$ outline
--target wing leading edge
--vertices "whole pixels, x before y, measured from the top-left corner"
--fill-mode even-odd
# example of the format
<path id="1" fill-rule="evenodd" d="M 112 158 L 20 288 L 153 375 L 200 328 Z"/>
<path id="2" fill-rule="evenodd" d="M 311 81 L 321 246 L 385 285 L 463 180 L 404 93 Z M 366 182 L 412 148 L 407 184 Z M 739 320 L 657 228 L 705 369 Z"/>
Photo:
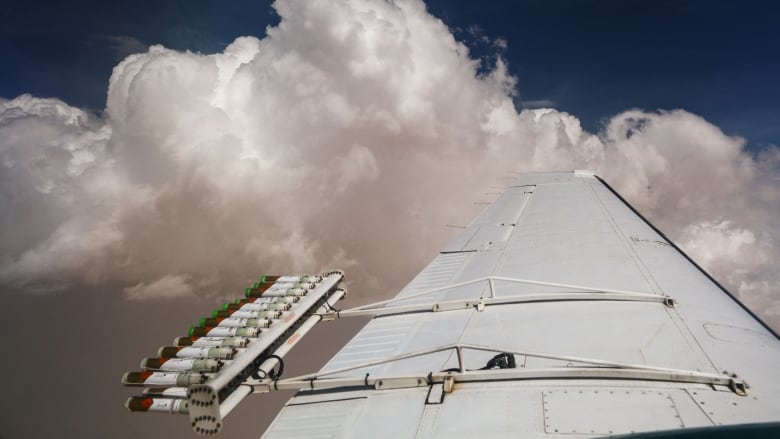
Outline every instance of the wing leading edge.
<path id="1" fill-rule="evenodd" d="M 780 385 L 775 367 L 780 363 L 780 342 L 776 335 L 618 196 L 606 183 L 588 172 L 523 174 L 393 299 L 343 312 L 376 316 L 318 373 L 288 381 L 289 386 L 308 387 L 288 402 L 263 437 L 479 437 L 556 436 L 562 434 L 603 435 L 780 421 Z"/>

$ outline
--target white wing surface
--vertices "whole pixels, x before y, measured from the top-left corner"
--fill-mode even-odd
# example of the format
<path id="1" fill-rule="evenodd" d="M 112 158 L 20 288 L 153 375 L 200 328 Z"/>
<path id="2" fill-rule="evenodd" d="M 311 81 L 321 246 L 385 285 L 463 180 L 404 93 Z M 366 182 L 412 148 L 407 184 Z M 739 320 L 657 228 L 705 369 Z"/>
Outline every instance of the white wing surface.
<path id="1" fill-rule="evenodd" d="M 624 434 L 662 430 L 778 422 L 780 417 L 780 342 L 776 334 L 736 300 L 597 177 L 587 172 L 530 174 L 521 176 L 392 300 L 339 313 L 341 319 L 351 314 L 376 315 L 319 373 L 286 382 L 304 387 L 282 410 L 263 438 L 384 437 L 532 437 Z"/>

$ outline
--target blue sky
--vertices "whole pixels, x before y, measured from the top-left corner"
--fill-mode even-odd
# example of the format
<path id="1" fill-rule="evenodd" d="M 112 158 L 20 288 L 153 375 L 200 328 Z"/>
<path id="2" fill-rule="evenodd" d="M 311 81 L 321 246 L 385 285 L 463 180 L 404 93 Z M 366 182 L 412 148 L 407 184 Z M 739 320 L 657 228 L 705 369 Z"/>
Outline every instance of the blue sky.
<path id="1" fill-rule="evenodd" d="M 509 45 L 503 53 L 513 74 L 519 78 L 517 106 L 534 101 L 552 101 L 557 109 L 575 114 L 589 131 L 598 131 L 602 120 L 631 107 L 649 110 L 682 108 L 705 117 L 731 135 L 745 136 L 752 151 L 780 141 L 780 87 L 776 82 L 780 75 L 780 31 L 775 23 L 780 9 L 774 2 L 698 1 L 659 1 L 655 2 L 570 0 L 564 1 L 485 2 L 429 0 L 428 10 L 448 24 L 458 38 L 470 45 L 475 57 L 495 52 L 496 48 L 480 42 L 478 36 L 504 39 Z M 104 106 L 107 83 L 113 66 L 126 54 L 152 44 L 207 53 L 221 50 L 239 35 L 263 36 L 266 26 L 279 22 L 268 1 L 231 1 L 106 2 L 85 0 L 66 3 L 53 2 L 11 3 L 0 11 L 0 47 L 4 60 L 0 68 L 0 97 L 11 98 L 22 93 L 58 97 L 73 105 L 100 111 Z"/>

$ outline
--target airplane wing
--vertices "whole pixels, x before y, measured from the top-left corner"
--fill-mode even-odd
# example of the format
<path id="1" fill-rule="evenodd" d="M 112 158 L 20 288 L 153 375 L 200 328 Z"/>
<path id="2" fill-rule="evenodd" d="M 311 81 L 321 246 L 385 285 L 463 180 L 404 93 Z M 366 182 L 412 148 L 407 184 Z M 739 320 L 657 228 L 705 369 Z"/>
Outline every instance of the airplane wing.
<path id="1" fill-rule="evenodd" d="M 373 319 L 317 373 L 260 384 L 254 391 L 270 391 L 276 388 L 301 388 L 266 431 L 263 438 L 386 437 L 542 437 L 572 435 L 603 435 L 756 424 L 780 433 L 780 341 L 777 335 L 638 213 L 601 179 L 588 172 L 523 174 L 393 299 L 348 310 L 324 312 L 324 318 L 345 318 L 350 315 L 373 315 Z"/>

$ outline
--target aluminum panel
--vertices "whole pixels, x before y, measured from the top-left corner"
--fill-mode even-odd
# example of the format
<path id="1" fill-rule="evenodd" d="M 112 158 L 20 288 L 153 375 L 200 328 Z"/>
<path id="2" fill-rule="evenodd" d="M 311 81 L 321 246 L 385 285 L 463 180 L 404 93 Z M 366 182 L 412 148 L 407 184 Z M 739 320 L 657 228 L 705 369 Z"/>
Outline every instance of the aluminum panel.
<path id="1" fill-rule="evenodd" d="M 541 428 L 542 401 L 539 390 L 522 391 L 492 388 L 463 388 L 458 391 L 446 395 L 443 404 L 426 406 L 420 428 L 416 437 L 421 438 L 508 438 L 527 437 L 534 432 L 538 432 Z M 464 418 L 472 420 L 472 422 L 464 422 Z"/>
<path id="2" fill-rule="evenodd" d="M 448 285 L 456 274 L 462 267 L 468 259 L 472 257 L 474 253 L 454 253 L 450 254 L 440 254 L 395 297 L 400 298 L 413 295 L 428 290 L 441 287 Z M 398 302 L 406 304 L 414 303 L 413 300 Z"/>
<path id="3" fill-rule="evenodd" d="M 570 434 L 592 435 L 709 425 L 780 420 L 780 386 L 775 365 L 780 364 L 780 341 L 734 301 L 660 233 L 654 229 L 597 178 L 586 173 L 541 173 L 520 176 L 451 246 L 474 251 L 440 254 L 396 297 L 407 297 L 433 289 L 491 276 L 672 296 L 679 306 L 670 308 L 659 302 L 578 301 L 540 301 L 445 312 L 419 312 L 376 317 L 323 368 L 330 370 L 455 343 L 468 343 L 500 349 L 535 352 L 719 374 L 728 369 L 750 383 L 747 398 L 726 388 L 675 382 L 644 382 L 613 378 L 597 380 L 572 378 L 458 383 L 441 404 L 425 405 L 426 388 L 379 390 L 368 388 L 308 394 L 304 391 L 292 401 L 305 401 L 314 409 L 334 403 L 326 400 L 353 394 L 368 398 L 369 404 L 343 404 L 349 428 L 338 434 L 358 436 L 429 437 L 543 437 Z M 425 375 L 458 365 L 453 350 L 342 373 L 343 377 Z M 447 289 L 425 296 L 399 301 L 404 304 L 485 297 L 489 291 L 487 281 Z M 497 279 L 493 283 L 498 297 L 578 290 L 573 287 L 525 284 Z M 518 367 L 530 370 L 564 366 L 576 368 L 581 362 L 517 356 Z M 480 369 L 494 353 L 463 349 L 465 368 Z M 287 408 L 279 417 L 293 419 L 299 415 Z"/>
<path id="4" fill-rule="evenodd" d="M 514 229 L 514 223 L 510 224 L 483 224 L 479 226 L 474 235 L 464 246 L 462 250 L 466 251 L 485 250 L 493 248 L 493 244 L 495 243 L 508 241 Z"/>
<path id="5" fill-rule="evenodd" d="M 442 251 L 442 253 L 451 253 L 456 252 L 463 251 L 468 243 L 479 229 L 481 225 L 477 224 L 473 224 L 469 226 L 461 233 L 449 242 Z"/>
<path id="6" fill-rule="evenodd" d="M 543 400 L 545 420 L 545 433 L 550 434 L 579 434 L 602 435 L 626 434 L 644 431 L 665 430 L 685 427 L 669 392 L 627 389 L 618 391 L 613 390 L 580 388 L 581 389 L 548 390 L 543 392 Z"/>
<path id="7" fill-rule="evenodd" d="M 505 190 L 505 192 L 497 199 L 475 220 L 474 224 L 513 224 L 517 222 L 535 188 L 531 187 L 512 187 Z"/>
<path id="8" fill-rule="evenodd" d="M 289 405 L 282 409 L 280 413 L 263 436 L 282 439 L 314 439 L 339 438 L 347 436 L 366 403 L 366 398 L 360 398 L 315 404 Z"/>

